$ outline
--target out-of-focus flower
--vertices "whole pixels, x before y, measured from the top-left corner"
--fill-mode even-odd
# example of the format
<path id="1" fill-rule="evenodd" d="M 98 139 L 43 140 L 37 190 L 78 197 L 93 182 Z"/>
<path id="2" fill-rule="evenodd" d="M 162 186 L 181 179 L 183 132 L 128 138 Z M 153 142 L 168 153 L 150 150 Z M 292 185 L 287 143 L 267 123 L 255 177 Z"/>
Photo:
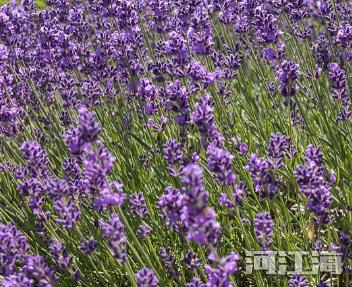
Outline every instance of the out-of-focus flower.
<path id="1" fill-rule="evenodd" d="M 241 257 L 236 253 L 232 251 L 230 254 L 222 258 L 216 258 L 212 258 L 213 262 L 215 259 L 217 266 L 212 268 L 209 264 L 205 266 L 205 271 L 208 277 L 208 279 L 205 286 L 209 287 L 222 286 L 230 287 L 232 285 L 229 277 L 238 271 L 238 263 Z"/>
<path id="2" fill-rule="evenodd" d="M 60 269 L 66 269 L 70 267 L 72 263 L 73 259 L 69 254 L 68 251 L 63 244 L 55 239 L 53 239 L 49 247 L 50 252 L 53 257 L 57 263 Z"/>
<path id="3" fill-rule="evenodd" d="M 153 271 L 148 268 L 144 267 L 135 274 L 138 287 L 157 287 L 159 282 L 158 278 L 155 275 Z"/>

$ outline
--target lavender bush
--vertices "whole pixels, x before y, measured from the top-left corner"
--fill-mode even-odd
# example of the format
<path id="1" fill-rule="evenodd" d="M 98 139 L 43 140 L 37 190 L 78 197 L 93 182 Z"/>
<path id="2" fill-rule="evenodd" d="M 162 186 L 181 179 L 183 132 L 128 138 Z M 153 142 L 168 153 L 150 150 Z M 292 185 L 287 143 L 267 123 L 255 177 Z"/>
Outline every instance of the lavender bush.
<path id="1" fill-rule="evenodd" d="M 104 0 L 88 1 L 49 0 L 37 4 L 33 0 L 11 1 L 0 6 L 0 280 L 3 287 L 106 286 L 160 287 L 325 286 L 351 286 L 352 177 L 352 0 Z M 342 253 L 342 275 L 321 272 L 315 274 L 269 275 L 262 271 L 246 274 L 245 257 L 247 251 L 329 251 Z"/>

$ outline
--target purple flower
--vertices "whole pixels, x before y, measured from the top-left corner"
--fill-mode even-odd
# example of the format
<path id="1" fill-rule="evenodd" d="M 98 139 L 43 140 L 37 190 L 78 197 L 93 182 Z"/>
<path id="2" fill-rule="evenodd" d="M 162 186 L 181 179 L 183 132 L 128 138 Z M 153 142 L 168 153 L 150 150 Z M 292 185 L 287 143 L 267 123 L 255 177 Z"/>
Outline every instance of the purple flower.
<path id="1" fill-rule="evenodd" d="M 298 87 L 295 81 L 298 77 L 299 65 L 292 61 L 284 60 L 281 65 L 281 69 L 277 70 L 275 74 L 277 80 L 281 81 L 280 82 L 279 88 L 282 95 L 286 97 L 289 96 L 294 96 L 298 90 Z"/>
<path id="2" fill-rule="evenodd" d="M 293 146 L 290 138 L 285 135 L 283 135 L 280 133 L 275 133 L 277 134 L 272 134 L 269 141 L 268 152 L 273 161 L 274 167 L 278 168 L 282 167 L 283 163 L 283 158 L 288 157 L 290 158 L 296 154 L 296 151 Z"/>
<path id="3" fill-rule="evenodd" d="M 312 249 L 315 251 L 321 252 L 322 251 L 323 251 L 324 246 L 322 242 L 319 240 L 317 240 L 317 241 L 313 243 Z"/>
<path id="4" fill-rule="evenodd" d="M 237 205 L 241 205 L 245 196 L 247 192 L 247 188 L 245 186 L 243 182 L 242 181 L 239 185 L 235 185 L 234 190 L 234 192 L 232 198 L 229 197 L 228 194 L 224 193 L 222 193 L 219 199 L 219 202 L 220 206 L 223 206 L 227 208 L 233 208 Z"/>
<path id="5" fill-rule="evenodd" d="M 322 166 L 323 160 L 323 154 L 318 146 L 318 149 L 311 145 L 309 145 L 306 150 L 305 155 L 306 164 L 302 166 L 299 166 L 295 169 L 294 173 L 301 192 L 308 197 L 307 207 L 314 212 L 321 218 L 323 223 L 326 219 L 328 210 L 331 204 L 332 199 L 331 188 L 331 184 L 330 179 L 325 175 L 327 174 L 326 169 Z"/>
<path id="6" fill-rule="evenodd" d="M 331 63 L 328 65 L 329 73 L 329 79 L 332 85 L 332 96 L 335 100 L 339 99 L 340 100 L 344 100 L 346 101 L 348 99 L 348 95 L 346 87 L 346 74 L 344 70 L 336 63 Z"/>
<path id="7" fill-rule="evenodd" d="M 205 55 L 209 54 L 211 46 L 214 44 L 212 36 L 212 32 L 211 23 L 209 18 L 208 11 L 201 6 L 199 6 L 193 17 L 189 30 L 187 32 L 187 37 L 193 51 L 197 54 L 201 55 Z"/>
<path id="8" fill-rule="evenodd" d="M 215 219 L 216 215 L 213 209 L 207 206 L 209 195 L 204 188 L 204 182 L 203 171 L 199 165 L 195 164 L 188 164 L 183 170 L 181 181 L 186 186 L 182 200 L 182 211 L 181 218 L 185 223 L 186 227 L 188 230 L 187 239 L 192 240 L 201 245 L 206 244 L 216 244 L 220 233 L 220 224 Z"/>
<path id="9" fill-rule="evenodd" d="M 138 287 L 157 287 L 159 282 L 158 278 L 157 278 L 153 272 L 153 271 L 148 268 L 144 267 L 135 274 Z"/>
<path id="10" fill-rule="evenodd" d="M 173 31 L 169 33 L 170 39 L 165 44 L 165 52 L 170 55 L 173 55 L 178 56 L 178 60 L 181 62 L 186 62 L 189 58 L 189 53 L 187 45 L 187 42 L 183 36 L 175 31 Z"/>
<path id="11" fill-rule="evenodd" d="M 59 199 L 68 194 L 69 190 L 69 187 L 66 181 L 58 178 L 51 178 L 53 179 L 48 179 L 46 182 L 46 192 L 51 199 Z"/>
<path id="12" fill-rule="evenodd" d="M 115 159 L 104 146 L 103 142 L 98 142 L 97 150 L 92 150 L 88 153 L 86 158 L 84 162 L 84 170 L 83 172 L 87 188 L 89 189 L 92 194 L 98 193 L 104 190 L 107 185 L 107 178 L 113 167 Z"/>
<path id="13" fill-rule="evenodd" d="M 82 154 L 86 146 L 85 143 L 82 142 L 80 138 L 79 129 L 77 128 L 73 129 L 71 129 L 66 132 L 65 137 L 65 142 L 69 150 L 72 155 L 78 155 Z"/>
<path id="14" fill-rule="evenodd" d="M 255 10 L 255 23 L 257 31 L 257 36 L 259 41 L 263 43 L 268 43 L 275 42 L 282 33 L 276 23 L 277 21 L 274 15 L 269 13 L 262 8 L 262 6 L 258 6 Z"/>
<path id="15" fill-rule="evenodd" d="M 182 200 L 183 196 L 180 191 L 181 190 L 171 187 L 166 187 L 164 193 L 160 198 L 157 204 L 157 207 L 160 212 L 160 215 L 165 222 L 167 227 L 172 227 L 175 231 L 179 232 L 184 229 L 184 225 L 181 219 L 182 209 Z"/>
<path id="16" fill-rule="evenodd" d="M 202 259 L 198 258 L 197 254 L 191 251 L 189 251 L 186 255 L 183 260 L 187 267 L 191 269 L 192 270 L 194 270 L 201 265 L 201 260 Z"/>
<path id="17" fill-rule="evenodd" d="M 171 276 L 176 277 L 180 274 L 179 273 L 177 269 L 176 260 L 176 258 L 172 255 L 170 247 L 161 247 L 159 251 L 160 256 L 164 264 L 166 269 L 170 274 Z"/>
<path id="18" fill-rule="evenodd" d="M 49 248 L 49 250 L 54 259 L 58 264 L 60 269 L 66 269 L 70 267 L 72 263 L 73 259 L 69 254 L 68 251 L 63 244 L 55 239 L 52 239 Z"/>
<path id="19" fill-rule="evenodd" d="M 276 189 L 276 182 L 270 172 L 272 165 L 271 161 L 261 158 L 257 157 L 254 153 L 250 158 L 245 168 L 248 172 L 249 171 L 252 177 L 252 181 L 255 187 L 255 191 L 260 193 L 261 197 L 267 197 L 271 198 L 274 196 Z"/>
<path id="20" fill-rule="evenodd" d="M 183 87 L 181 81 L 177 80 L 175 82 L 171 82 L 166 88 L 166 93 L 169 97 L 166 103 L 166 108 L 175 112 L 177 116 L 176 117 L 176 124 L 182 126 L 186 126 L 190 121 L 190 106 L 188 101 L 189 93 L 185 87 Z"/>
<path id="21" fill-rule="evenodd" d="M 232 208 L 236 207 L 235 206 L 235 205 L 232 199 L 230 198 L 229 198 L 228 194 L 224 193 L 221 193 L 220 197 L 219 198 L 219 203 L 221 207 Z"/>
<path id="22" fill-rule="evenodd" d="M 96 250 L 97 246 L 98 246 L 98 242 L 92 237 L 91 237 L 86 241 L 82 242 L 79 247 L 82 252 L 87 255 L 91 253 L 95 250 Z"/>
<path id="23" fill-rule="evenodd" d="M 238 152 L 242 155 L 246 154 L 248 151 L 248 145 L 245 143 L 241 143 L 237 145 L 236 148 Z"/>
<path id="24" fill-rule="evenodd" d="M 150 115 L 155 114 L 158 108 L 158 102 L 159 90 L 150 80 L 146 78 L 143 78 L 139 81 L 138 86 L 138 91 L 137 93 L 139 98 L 143 100 L 144 104 L 144 108 L 147 115 Z"/>
<path id="25" fill-rule="evenodd" d="M 188 66 L 187 73 L 191 80 L 196 81 L 205 80 L 208 73 L 208 71 L 206 67 L 202 65 L 201 64 L 200 62 L 193 60 L 192 60 Z"/>
<path id="26" fill-rule="evenodd" d="M 54 272 L 47 265 L 44 260 L 41 256 L 27 256 L 25 259 L 23 267 L 24 272 L 26 273 L 29 278 L 33 278 L 37 283 L 38 281 L 38 286 L 49 287 L 53 287 L 56 281 L 56 278 Z"/>
<path id="27" fill-rule="evenodd" d="M 126 199 L 126 195 L 123 191 L 123 184 L 120 183 L 116 181 L 112 181 L 108 183 L 102 188 L 101 188 L 99 196 L 94 200 L 93 205 L 97 210 L 102 210 L 104 211 L 111 207 L 116 206 L 121 206 L 125 200 Z"/>
<path id="28" fill-rule="evenodd" d="M 145 238 L 149 236 L 152 232 L 152 228 L 148 225 L 146 224 L 142 224 L 138 227 L 137 231 L 137 235 L 141 238 Z"/>
<path id="29" fill-rule="evenodd" d="M 342 47 L 347 48 L 351 48 L 352 46 L 352 25 L 348 24 L 339 28 L 339 29 L 336 36 L 336 42 Z"/>
<path id="30" fill-rule="evenodd" d="M 26 160 L 28 164 L 28 168 L 31 174 L 36 177 L 37 176 L 46 176 L 48 173 L 48 169 L 49 161 L 47 156 L 45 152 L 41 147 L 39 143 L 35 141 L 30 141 L 23 143 L 21 146 L 21 150 L 23 154 L 25 160 Z"/>
<path id="31" fill-rule="evenodd" d="M 229 276 L 237 272 L 238 270 L 238 263 L 240 259 L 239 255 L 232 251 L 230 254 L 222 258 L 214 258 L 217 264 L 215 268 L 208 265 L 205 266 L 205 271 L 208 277 L 205 287 L 215 287 L 219 286 L 230 287 L 232 286 Z"/>
<path id="32" fill-rule="evenodd" d="M 346 84 L 346 75 L 344 70 L 336 63 L 330 63 L 328 67 L 329 71 L 329 79 L 332 83 L 333 84 L 333 88 L 338 89 L 344 88 Z"/>
<path id="33" fill-rule="evenodd" d="M 182 160 L 183 156 L 183 153 L 181 148 L 181 144 L 174 140 L 170 140 L 165 144 L 164 143 L 163 147 L 164 158 L 168 163 L 172 165 L 177 163 Z"/>
<path id="34" fill-rule="evenodd" d="M 204 137 L 210 141 L 216 140 L 217 141 L 222 141 L 222 137 L 219 133 L 216 126 L 214 121 L 213 114 L 214 109 L 212 105 L 211 100 L 210 94 L 206 94 L 201 97 L 199 102 L 195 104 L 194 108 L 195 110 L 191 116 L 191 121 L 198 127 L 200 132 L 202 133 Z"/>
<path id="35" fill-rule="evenodd" d="M 317 2 L 317 6 L 319 13 L 319 14 L 324 15 L 330 14 L 330 13 L 332 10 L 333 9 L 331 3 L 330 5 L 329 1 L 323 0 L 318 0 Z"/>
<path id="36" fill-rule="evenodd" d="M 193 277 L 191 281 L 191 282 L 188 283 L 187 282 L 186 287 L 206 287 L 204 283 L 198 278 L 197 277 Z"/>
<path id="37" fill-rule="evenodd" d="M 77 283 L 81 278 L 81 274 L 79 269 L 75 269 L 71 274 L 71 278 L 73 282 Z"/>
<path id="38" fill-rule="evenodd" d="M 81 216 L 81 212 L 79 206 L 74 203 L 74 201 L 72 197 L 71 196 L 68 200 L 62 199 L 54 201 L 54 208 L 56 212 L 60 214 L 60 218 L 55 218 L 55 222 L 56 222 L 64 226 L 65 228 L 70 229 L 74 227 L 74 226 L 80 218 Z"/>
<path id="39" fill-rule="evenodd" d="M 10 275 L 14 272 L 16 267 L 17 261 L 22 260 L 30 249 L 30 247 L 24 234 L 18 230 L 15 226 L 9 225 L 0 224 L 0 256 L 1 260 L 0 269 L 0 274 L 4 276 Z"/>
<path id="40" fill-rule="evenodd" d="M 103 231 L 104 235 L 109 239 L 109 245 L 113 252 L 115 257 L 116 258 L 122 262 L 120 263 L 125 263 L 127 260 L 127 255 L 126 244 L 127 240 L 124 233 L 124 226 L 121 222 L 117 214 L 112 214 L 110 217 L 110 221 L 106 222 L 102 220 L 100 220 L 100 227 Z"/>
<path id="41" fill-rule="evenodd" d="M 78 128 L 79 132 L 80 140 L 85 143 L 90 143 L 94 142 L 97 138 L 102 129 L 100 124 L 96 121 L 96 118 L 94 113 L 88 111 L 85 107 L 81 107 L 79 110 L 79 123 Z"/>
<path id="42" fill-rule="evenodd" d="M 232 162 L 234 157 L 227 151 L 217 147 L 215 144 L 212 143 L 207 146 L 207 154 L 208 156 L 207 161 L 209 170 L 215 173 L 217 179 L 224 185 L 232 185 L 235 181 L 236 177 L 232 170 Z"/>
<path id="43" fill-rule="evenodd" d="M 79 120 L 78 127 L 67 131 L 65 137 L 65 141 L 72 155 L 79 155 L 83 153 L 83 151 L 89 147 L 91 143 L 95 142 L 97 140 L 98 136 L 102 129 L 101 125 L 97 121 L 94 113 L 89 111 L 84 107 L 79 108 Z"/>
<path id="44" fill-rule="evenodd" d="M 147 216 L 148 214 L 148 209 L 145 200 L 144 195 L 141 191 L 140 193 L 130 195 L 130 206 L 132 211 L 137 217 L 141 219 Z"/>
<path id="45" fill-rule="evenodd" d="M 247 16 L 242 15 L 238 15 L 236 20 L 235 23 L 235 31 L 238 33 L 242 33 L 247 32 L 250 26 L 250 23 Z"/>
<path id="46" fill-rule="evenodd" d="M 295 275 L 292 275 L 289 281 L 289 287 L 308 287 L 309 285 L 308 281 L 304 276 L 297 274 L 293 274 Z"/>
<path id="47" fill-rule="evenodd" d="M 272 219 L 269 213 L 265 212 L 263 213 L 258 213 L 255 218 L 253 224 L 254 222 L 255 235 L 259 244 L 261 248 L 267 248 L 271 246 L 272 242 L 271 238 L 273 230 L 274 224 Z"/>
<path id="48" fill-rule="evenodd" d="M 305 159 L 308 164 L 312 164 L 320 166 L 323 162 L 323 154 L 320 147 L 315 148 L 312 144 L 311 144 L 307 146 L 305 153 Z"/>
<path id="49" fill-rule="evenodd" d="M 15 273 L 15 274 L 5 277 L 2 282 L 1 281 L 3 287 L 32 287 L 34 283 L 34 280 L 27 277 L 26 276 L 24 273 Z"/>

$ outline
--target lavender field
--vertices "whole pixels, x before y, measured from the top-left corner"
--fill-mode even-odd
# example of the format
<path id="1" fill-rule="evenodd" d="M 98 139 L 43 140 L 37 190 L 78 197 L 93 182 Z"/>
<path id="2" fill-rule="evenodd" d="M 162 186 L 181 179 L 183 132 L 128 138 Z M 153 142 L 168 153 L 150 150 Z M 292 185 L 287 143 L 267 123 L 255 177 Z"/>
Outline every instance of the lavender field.
<path id="1" fill-rule="evenodd" d="M 352 287 L 352 1 L 328 0 L 51 0 L 36 3 L 32 0 L 6 2 L 0 6 L 0 285 L 4 287 L 95 287 L 102 286 L 163 287 Z"/>

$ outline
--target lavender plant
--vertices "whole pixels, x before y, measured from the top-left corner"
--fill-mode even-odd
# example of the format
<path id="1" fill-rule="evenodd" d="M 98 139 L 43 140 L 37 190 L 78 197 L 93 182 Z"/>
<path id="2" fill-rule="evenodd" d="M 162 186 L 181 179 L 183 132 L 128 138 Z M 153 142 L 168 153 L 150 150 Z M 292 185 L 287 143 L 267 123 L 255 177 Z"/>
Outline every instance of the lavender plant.
<path id="1" fill-rule="evenodd" d="M 99 0 L 95 1 L 49 0 L 42 2 L 11 0 L 0 7 L 0 285 L 6 287 L 126 286 L 139 287 L 173 286 L 202 287 L 284 286 L 350 286 L 352 265 L 352 126 L 351 122 L 352 62 L 352 1 L 322 0 Z M 248 251 L 327 251 L 341 254 L 342 274 L 323 272 L 291 275 L 269 274 L 263 271 L 246 272 L 246 255 Z"/>

